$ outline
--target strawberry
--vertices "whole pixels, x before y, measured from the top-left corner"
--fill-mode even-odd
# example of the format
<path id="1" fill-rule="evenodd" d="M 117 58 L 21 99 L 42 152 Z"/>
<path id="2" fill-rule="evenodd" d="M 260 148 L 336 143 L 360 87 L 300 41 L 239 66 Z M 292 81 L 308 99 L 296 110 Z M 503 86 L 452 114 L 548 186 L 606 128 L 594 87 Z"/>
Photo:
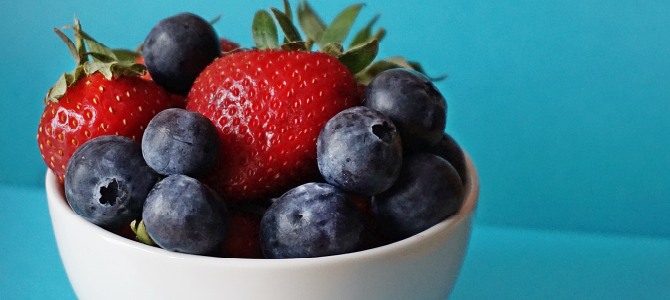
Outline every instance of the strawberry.
<path id="1" fill-rule="evenodd" d="M 222 143 L 218 165 L 206 181 L 227 199 L 232 201 L 257 199 L 276 196 L 286 189 L 315 178 L 319 172 L 316 163 L 316 139 L 322 126 L 333 116 L 342 110 L 359 104 L 356 82 L 353 76 L 342 63 L 328 54 L 315 52 L 308 53 L 296 51 L 254 50 L 232 54 L 215 60 L 196 80 L 188 97 L 187 109 L 201 113 L 210 119 L 218 128 Z"/>
<path id="2" fill-rule="evenodd" d="M 366 84 L 373 76 L 386 69 L 401 67 L 397 62 L 382 61 L 365 68 L 375 59 L 379 43 L 385 32 L 382 28 L 373 36 L 370 31 L 377 17 L 358 33 L 346 52 L 342 45 L 362 5 L 358 4 L 346 8 L 329 27 L 325 25 L 306 2 L 301 2 L 297 11 L 300 24 L 308 39 L 304 43 L 293 22 L 290 8 L 285 0 L 285 13 L 271 7 L 271 11 L 283 31 L 285 43 L 279 46 L 277 28 L 271 14 L 263 10 L 256 13 L 252 26 L 253 39 L 258 49 L 229 54 L 214 61 L 197 78 L 188 95 L 186 108 L 200 113 L 209 118 L 218 128 L 222 143 L 218 162 L 213 171 L 204 180 L 224 198 L 230 201 L 260 201 L 280 195 L 288 189 L 319 178 L 316 156 L 316 140 L 323 125 L 333 116 L 343 110 L 360 104 L 362 86 L 358 83 Z M 321 48 L 317 53 L 310 50 L 314 44 Z"/>
<path id="3" fill-rule="evenodd" d="M 173 106 L 170 95 L 154 83 L 139 77 L 145 72 L 143 66 L 127 61 L 119 61 L 113 51 L 103 45 L 98 43 L 82 31 L 79 22 L 75 20 L 75 27 L 70 26 L 75 32 L 77 46 L 58 29 L 54 29 L 66 43 L 75 57 L 77 68 L 70 74 L 64 74 L 47 95 L 45 110 L 40 120 L 37 137 L 41 154 L 46 164 L 62 182 L 67 164 L 74 151 L 86 141 L 102 135 L 122 135 L 140 141 L 145 128 L 154 115 L 163 110 Z M 89 54 L 93 57 L 94 61 L 88 61 Z"/>
<path id="4" fill-rule="evenodd" d="M 241 46 L 240 45 L 225 38 L 220 38 L 221 44 L 222 53 L 227 53 L 235 50 L 240 49 Z"/>

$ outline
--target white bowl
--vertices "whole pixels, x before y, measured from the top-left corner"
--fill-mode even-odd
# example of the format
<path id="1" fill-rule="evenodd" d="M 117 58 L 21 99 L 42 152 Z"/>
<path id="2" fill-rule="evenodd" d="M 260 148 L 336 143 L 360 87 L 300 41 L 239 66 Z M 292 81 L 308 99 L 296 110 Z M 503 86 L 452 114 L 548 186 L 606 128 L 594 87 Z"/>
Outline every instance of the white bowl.
<path id="1" fill-rule="evenodd" d="M 96 226 L 74 213 L 66 202 L 61 185 L 51 171 L 46 174 L 46 189 L 51 218 L 60 254 L 71 284 L 80 300 L 158 299 L 243 299 L 340 300 L 387 300 L 392 299 L 443 300 L 447 298 L 457 279 L 466 251 L 479 192 L 478 176 L 470 157 L 465 155 L 469 179 L 466 188 L 466 199 L 459 213 L 412 237 L 381 247 L 348 254 L 316 258 L 284 259 L 246 259 L 206 257 L 171 252 L 124 238 Z"/>

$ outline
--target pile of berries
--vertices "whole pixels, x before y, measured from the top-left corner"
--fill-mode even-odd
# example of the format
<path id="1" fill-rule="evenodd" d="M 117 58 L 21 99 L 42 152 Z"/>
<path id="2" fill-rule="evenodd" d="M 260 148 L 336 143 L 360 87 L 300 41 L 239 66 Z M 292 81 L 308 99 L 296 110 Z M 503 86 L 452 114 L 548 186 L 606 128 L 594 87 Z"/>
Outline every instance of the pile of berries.
<path id="1" fill-rule="evenodd" d="M 172 251 L 201 255 L 253 258 L 287 258 L 327 256 L 374 248 L 417 234 L 456 213 L 464 200 L 465 162 L 463 151 L 445 131 L 447 103 L 417 63 L 397 57 L 374 61 L 385 29 L 372 33 L 376 17 L 357 33 L 347 51 L 342 45 L 362 5 L 349 6 L 327 27 L 305 1 L 298 4 L 297 15 L 305 40 L 293 23 L 292 11 L 285 0 L 284 12 L 274 8 L 257 12 L 251 29 L 256 47 L 250 50 L 218 37 L 210 22 L 187 12 L 160 21 L 149 33 L 139 52 L 110 49 L 83 32 L 78 20 L 73 27 L 75 42 L 56 29 L 75 57 L 77 69 L 63 75 L 46 96 L 47 107 L 40 121 L 37 138 L 44 161 L 64 184 L 67 201 L 75 212 L 92 223 L 122 235 Z M 275 18 L 284 35 L 284 43 L 279 43 Z"/>

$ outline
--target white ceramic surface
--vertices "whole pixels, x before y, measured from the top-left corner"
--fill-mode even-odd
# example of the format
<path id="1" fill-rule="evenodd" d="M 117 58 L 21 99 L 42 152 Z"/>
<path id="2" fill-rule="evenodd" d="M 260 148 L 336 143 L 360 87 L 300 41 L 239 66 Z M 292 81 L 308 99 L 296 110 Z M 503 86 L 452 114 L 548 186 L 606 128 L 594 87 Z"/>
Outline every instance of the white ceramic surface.
<path id="1" fill-rule="evenodd" d="M 68 206 L 56 177 L 49 171 L 46 176 L 46 188 L 50 213 L 59 251 L 70 281 L 80 300 L 161 299 L 184 299 L 301 300 L 396 300 L 443 300 L 447 298 L 457 279 L 466 251 L 479 192 L 478 176 L 470 158 L 466 155 L 469 178 L 466 200 L 459 213 L 417 235 L 395 243 L 374 249 L 329 257 L 275 260 L 261 259 L 243 259 L 204 257 L 171 252 L 132 241 L 95 226 L 74 213 Z"/>

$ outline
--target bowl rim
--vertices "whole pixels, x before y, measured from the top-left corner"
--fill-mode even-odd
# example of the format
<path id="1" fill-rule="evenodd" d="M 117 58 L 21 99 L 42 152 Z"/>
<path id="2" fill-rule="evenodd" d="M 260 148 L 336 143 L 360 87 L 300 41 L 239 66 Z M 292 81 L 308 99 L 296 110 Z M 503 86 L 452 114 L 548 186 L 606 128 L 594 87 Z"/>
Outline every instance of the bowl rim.
<path id="1" fill-rule="evenodd" d="M 425 242 L 436 239 L 449 237 L 444 233 L 454 231 L 466 218 L 474 213 L 477 204 L 479 193 L 479 178 L 475 167 L 469 155 L 464 151 L 468 179 L 465 188 L 466 194 L 463 204 L 458 212 L 439 223 L 415 235 L 393 243 L 378 247 L 349 253 L 313 258 L 263 259 L 231 258 L 204 256 L 174 252 L 141 243 L 121 236 L 104 229 L 89 222 L 82 217 L 73 212 L 67 203 L 62 186 L 54 175 L 48 168 L 46 174 L 46 191 L 51 215 L 57 214 L 66 218 L 78 227 L 84 228 L 99 236 L 110 243 L 129 248 L 167 259 L 188 260 L 195 263 L 217 266 L 264 268 L 294 268 L 306 266 L 321 266 L 341 263 L 347 261 L 358 261 L 391 256 L 406 252 L 418 243 Z"/>

